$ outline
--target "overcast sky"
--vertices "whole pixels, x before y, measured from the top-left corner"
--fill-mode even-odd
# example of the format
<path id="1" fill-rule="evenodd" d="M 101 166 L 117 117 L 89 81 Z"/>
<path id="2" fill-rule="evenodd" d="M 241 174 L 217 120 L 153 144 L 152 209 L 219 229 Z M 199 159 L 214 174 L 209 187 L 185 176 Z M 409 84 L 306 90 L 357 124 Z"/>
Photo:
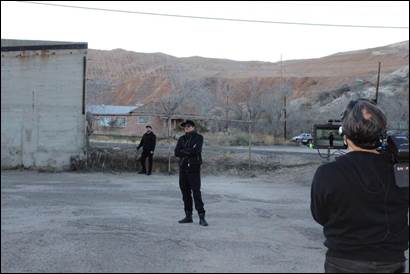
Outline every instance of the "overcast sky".
<path id="1" fill-rule="evenodd" d="M 376 47 L 403 41 L 409 40 L 409 29 L 385 29 L 328 27 L 239 22 L 182 18 L 66 8 L 40 5 L 10 1 L 1 1 L 1 39 L 16 39 L 88 42 L 89 48 L 106 50 L 118 48 L 139 52 L 160 52 L 179 57 L 198 56 L 246 61 L 255 60 L 277 62 L 283 54 L 283 60 L 313 58 L 321 57 L 339 52 Z M 261 2 L 246 1 L 236 2 L 146 2 L 142 1 L 124 2 L 53 1 L 52 3 L 59 4 L 110 9 L 209 17 L 329 24 L 393 26 L 409 27 L 409 1 L 400 1 L 316 2 L 281 1 Z M 48 1 L 38 1 L 44 4 Z"/>

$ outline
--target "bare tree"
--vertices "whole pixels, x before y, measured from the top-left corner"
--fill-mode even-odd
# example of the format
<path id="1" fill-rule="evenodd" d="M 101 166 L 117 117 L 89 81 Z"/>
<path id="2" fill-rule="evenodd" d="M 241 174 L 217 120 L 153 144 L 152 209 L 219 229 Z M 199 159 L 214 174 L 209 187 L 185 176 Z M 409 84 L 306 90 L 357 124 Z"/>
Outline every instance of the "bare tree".
<path id="1" fill-rule="evenodd" d="M 86 151 L 88 151 L 90 146 L 89 141 L 90 143 L 90 136 L 93 134 L 94 130 L 95 123 L 96 119 L 92 113 L 88 112 L 86 112 Z"/>
<path id="2" fill-rule="evenodd" d="M 178 71 L 178 67 L 176 67 L 174 73 L 168 73 L 168 78 L 170 86 L 169 93 L 168 95 L 161 98 L 160 103 L 165 116 L 167 120 L 167 124 L 168 152 L 168 167 L 169 175 L 171 172 L 171 122 L 172 116 L 176 114 L 181 106 L 185 100 L 193 91 L 193 90 L 189 88 L 188 83 Z"/>
<path id="3" fill-rule="evenodd" d="M 233 91 L 233 90 L 230 84 L 228 83 L 224 83 L 222 89 L 221 88 L 221 93 L 223 97 L 224 112 L 225 126 L 225 132 L 229 133 L 229 115 L 232 109 L 231 104 L 232 106 L 233 97 L 232 99 Z"/>
<path id="4" fill-rule="evenodd" d="M 249 84 L 249 88 L 247 93 L 247 97 L 246 106 L 248 114 L 248 117 L 250 121 L 257 122 L 265 111 L 265 109 L 261 107 L 262 105 L 262 94 L 263 92 L 261 88 L 261 79 L 259 78 L 252 78 Z"/>
<path id="5" fill-rule="evenodd" d="M 169 95 L 163 96 L 160 100 L 160 104 L 164 113 L 167 118 L 171 118 L 171 116 L 177 113 L 187 98 L 193 93 L 196 88 L 192 84 L 192 82 L 187 81 L 183 75 L 178 70 L 178 66 L 173 73 L 168 73 L 169 91 Z"/>
<path id="6" fill-rule="evenodd" d="M 283 134 L 284 126 L 283 127 L 284 121 L 285 108 L 284 103 L 284 97 L 291 95 L 292 88 L 290 83 L 284 83 L 279 86 L 275 85 L 271 86 L 269 91 L 265 91 L 261 96 L 262 100 L 261 108 L 262 107 L 264 111 L 263 117 L 267 123 L 266 128 L 268 128 L 271 133 L 273 138 L 275 139 Z M 289 114 L 289 111 L 286 112 Z"/>

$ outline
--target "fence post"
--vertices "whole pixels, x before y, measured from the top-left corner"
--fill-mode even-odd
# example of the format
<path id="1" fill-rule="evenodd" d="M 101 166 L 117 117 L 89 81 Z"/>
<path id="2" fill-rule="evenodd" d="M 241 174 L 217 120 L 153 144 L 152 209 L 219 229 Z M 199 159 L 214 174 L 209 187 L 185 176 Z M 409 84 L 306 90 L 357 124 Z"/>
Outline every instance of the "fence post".
<path id="1" fill-rule="evenodd" d="M 169 115 L 168 120 L 168 174 L 171 175 L 171 136 L 170 138 L 171 134 L 171 118 Z"/>
<path id="2" fill-rule="evenodd" d="M 248 122 L 248 152 L 249 156 L 248 157 L 248 167 L 250 173 L 251 171 L 251 152 L 252 136 L 252 132 L 251 134 L 252 127 L 251 129 L 252 125 L 252 123 L 250 119 Z"/>

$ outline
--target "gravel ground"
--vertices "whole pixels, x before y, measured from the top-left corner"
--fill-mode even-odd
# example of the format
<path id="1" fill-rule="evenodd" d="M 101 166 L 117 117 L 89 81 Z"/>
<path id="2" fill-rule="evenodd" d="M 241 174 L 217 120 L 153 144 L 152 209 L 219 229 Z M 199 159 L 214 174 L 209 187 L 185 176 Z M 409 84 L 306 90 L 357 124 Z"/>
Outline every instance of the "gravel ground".
<path id="1" fill-rule="evenodd" d="M 178 185 L 178 177 L 155 174 L 151 176 L 139 175 L 134 173 L 70 172 L 53 173 L 30 171 L 1 171 L 1 272 L 38 272 L 43 273 L 76 272 L 237 272 L 322 273 L 325 251 L 321 227 L 312 220 L 309 207 L 311 179 L 317 166 L 298 166 L 278 169 L 269 174 L 252 178 L 207 175 L 202 177 L 202 189 L 209 227 L 200 227 L 196 215 L 193 224 L 178 224 L 177 220 L 183 217 L 183 205 Z"/>
<path id="2" fill-rule="evenodd" d="M 178 225 L 177 220 L 183 217 L 183 206 L 176 176 L 154 175 L 150 177 L 131 173 L 76 173 L 72 172 L 50 173 L 30 171 L 1 171 L 1 272 L 323 272 L 324 251 L 321 227 L 312 220 L 309 209 L 310 179 L 314 171 L 311 167 L 304 167 L 295 172 L 291 169 L 279 169 L 274 175 L 246 178 L 219 176 L 203 176 L 202 188 L 209 227 L 200 227 L 196 216 L 193 224 Z"/>

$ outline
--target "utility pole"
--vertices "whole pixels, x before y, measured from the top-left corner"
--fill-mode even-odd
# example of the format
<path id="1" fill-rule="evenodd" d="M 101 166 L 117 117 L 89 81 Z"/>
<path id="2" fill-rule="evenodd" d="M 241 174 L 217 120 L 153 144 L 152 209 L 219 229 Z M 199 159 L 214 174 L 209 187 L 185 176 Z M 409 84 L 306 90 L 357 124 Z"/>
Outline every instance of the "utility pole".
<path id="1" fill-rule="evenodd" d="M 376 87 L 376 91 L 375 104 L 379 103 L 378 102 L 379 85 L 380 80 L 380 76 L 381 62 L 378 62 L 378 73 Z"/>
<path id="2" fill-rule="evenodd" d="M 284 97 L 284 139 L 285 143 L 287 139 L 287 119 L 286 104 L 286 94 Z"/>
<path id="3" fill-rule="evenodd" d="M 227 89 L 226 102 L 226 112 L 225 116 L 226 122 L 225 129 L 227 133 L 228 131 L 229 123 L 228 119 L 229 109 L 229 85 L 227 85 Z"/>
<path id="4" fill-rule="evenodd" d="M 250 113 L 249 112 L 248 129 L 248 167 L 249 175 L 251 172 L 251 161 L 252 157 L 251 155 L 252 137 L 252 122 Z"/>
<path id="5" fill-rule="evenodd" d="M 286 93 L 284 96 L 284 106 L 283 110 L 284 118 L 284 142 L 286 142 L 287 136 L 287 128 L 286 122 L 287 124 L 286 101 Z M 280 63 L 281 68 L 280 75 L 280 91 L 282 95 L 283 93 L 283 66 L 282 53 L 281 55 L 281 59 Z"/>

